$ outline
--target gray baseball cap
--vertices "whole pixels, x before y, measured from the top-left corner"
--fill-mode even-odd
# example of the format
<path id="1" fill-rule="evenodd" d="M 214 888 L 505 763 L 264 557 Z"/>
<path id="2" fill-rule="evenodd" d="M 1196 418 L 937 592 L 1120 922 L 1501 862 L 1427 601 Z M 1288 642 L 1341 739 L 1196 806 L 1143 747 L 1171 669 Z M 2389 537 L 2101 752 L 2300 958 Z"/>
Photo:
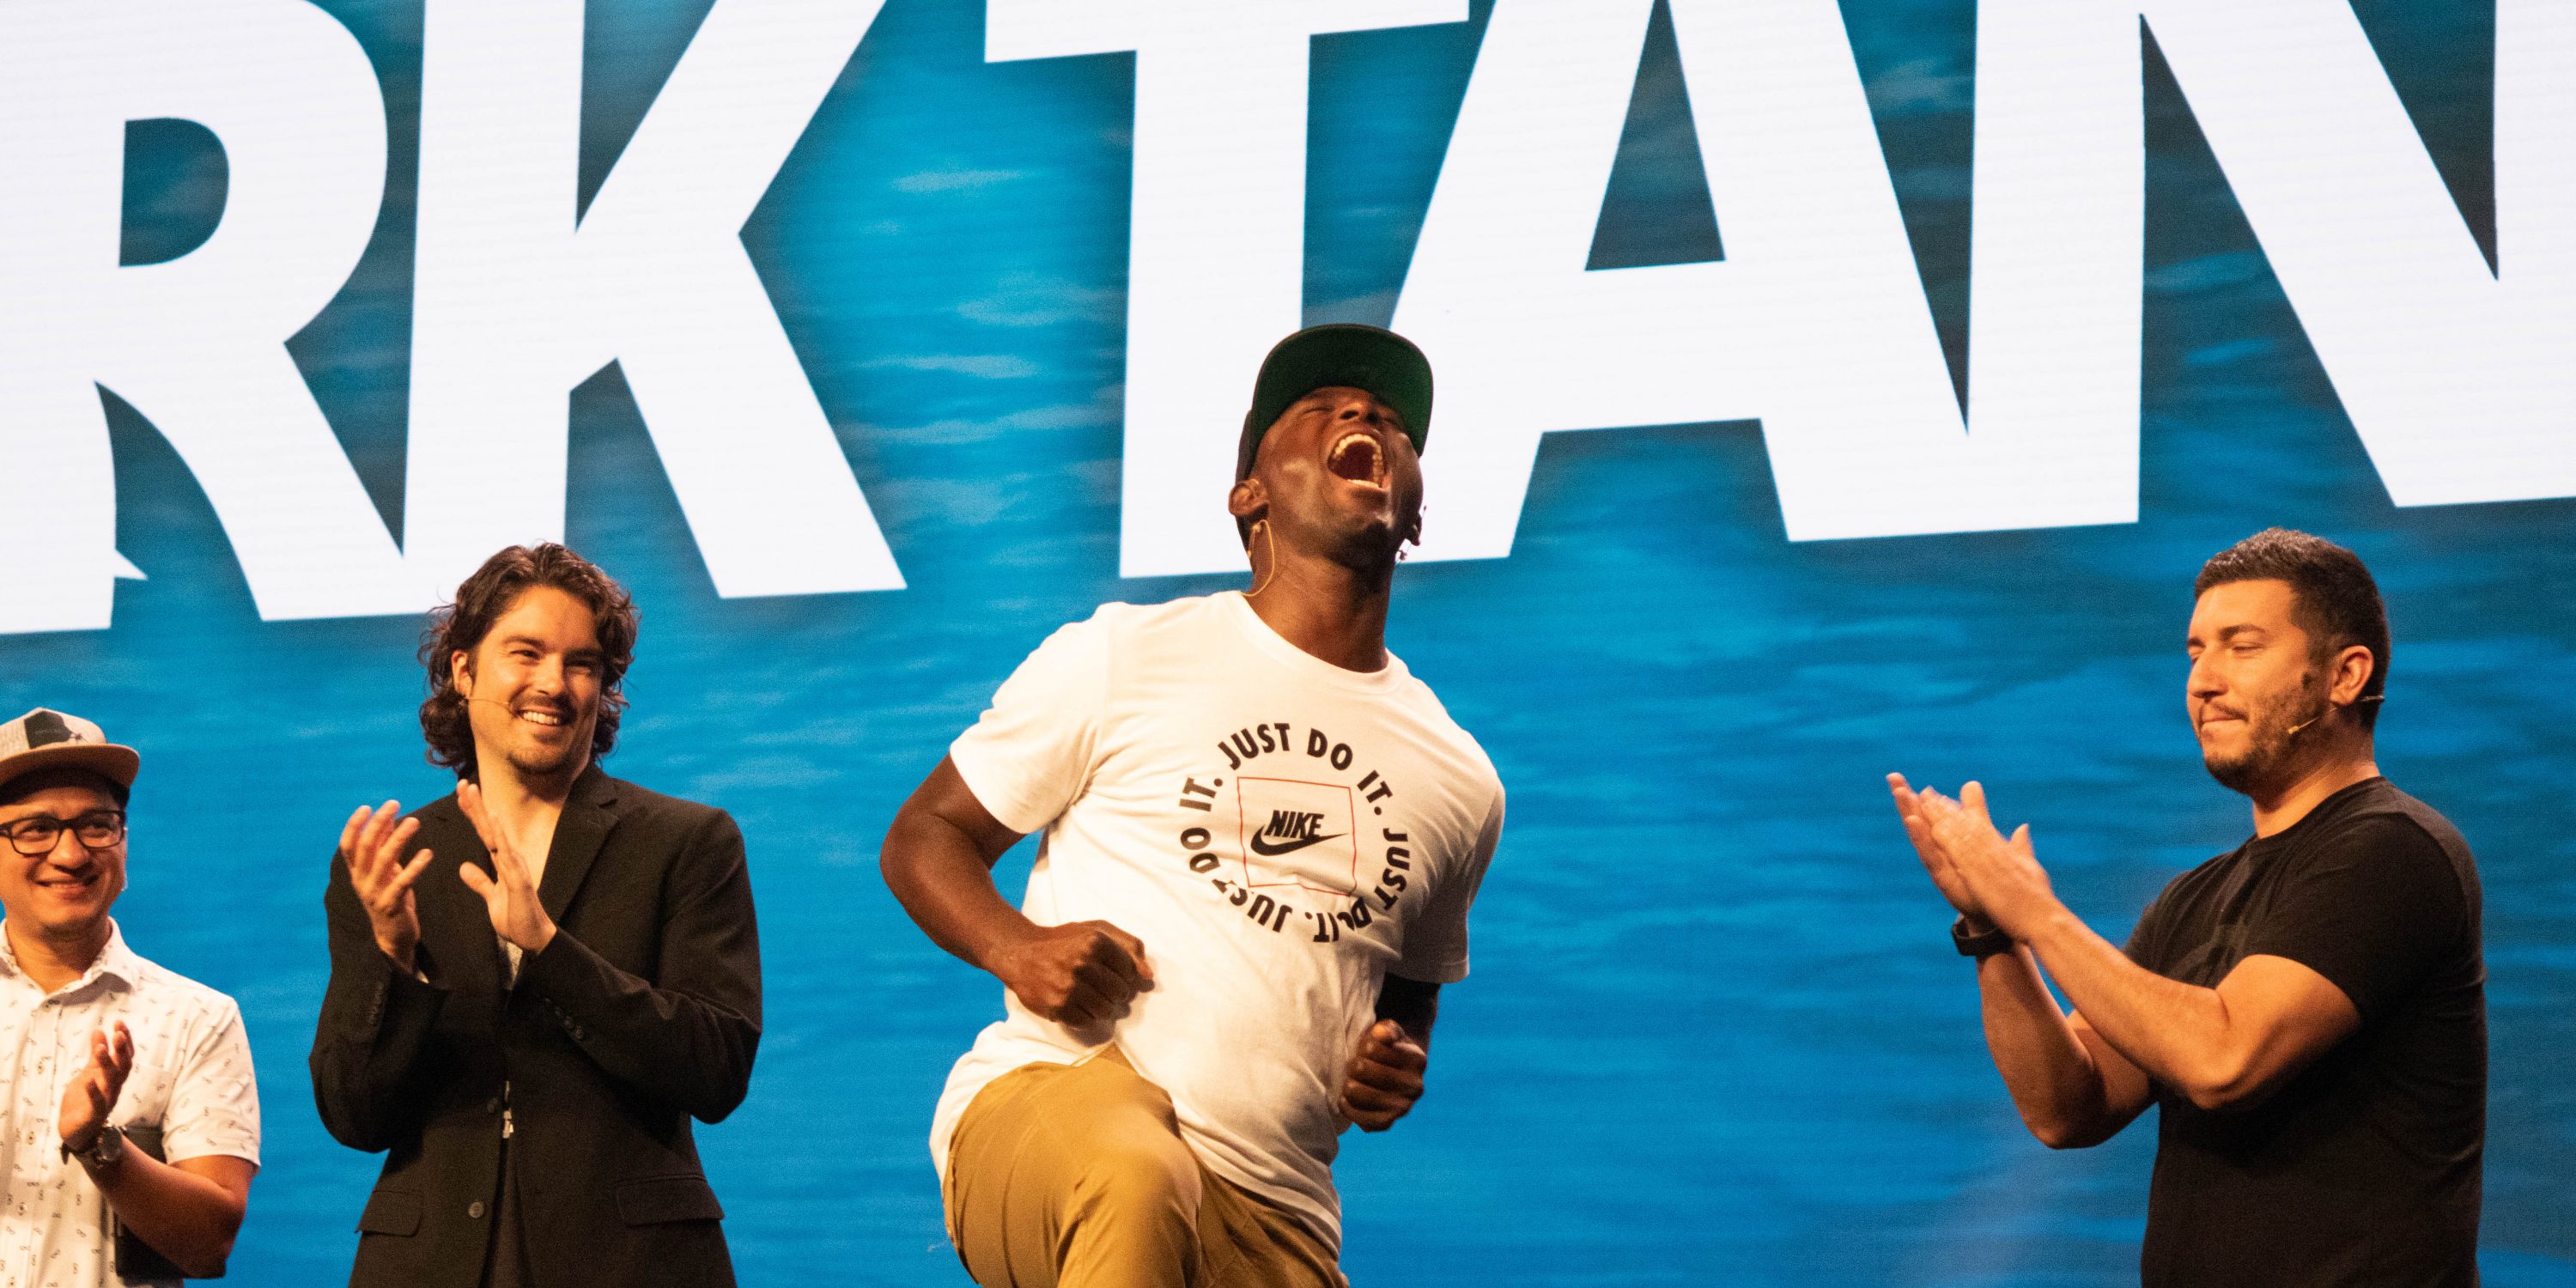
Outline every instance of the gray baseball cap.
<path id="1" fill-rule="evenodd" d="M 129 789 L 138 775 L 140 756 L 134 748 L 109 742 L 97 723 L 40 706 L 0 726 L 0 786 L 32 772 L 58 768 L 80 769 L 100 775 L 122 789 Z"/>

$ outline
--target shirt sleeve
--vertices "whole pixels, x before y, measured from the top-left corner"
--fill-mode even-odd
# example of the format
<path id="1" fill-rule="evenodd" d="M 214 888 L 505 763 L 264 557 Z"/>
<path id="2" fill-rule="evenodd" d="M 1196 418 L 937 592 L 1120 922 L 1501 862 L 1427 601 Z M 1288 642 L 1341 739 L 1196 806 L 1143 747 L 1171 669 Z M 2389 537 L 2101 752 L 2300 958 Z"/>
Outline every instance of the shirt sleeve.
<path id="1" fill-rule="evenodd" d="M 2267 954 L 2295 961 L 2317 972 L 2343 992 L 2367 1022 L 2417 987 L 2436 966 L 2465 916 L 2464 897 L 2447 853 L 2420 826 L 2400 816 L 2374 815 L 2357 820 L 2344 834 L 2322 842 L 2298 871 L 2289 873 L 2267 916 L 2249 933 L 2244 955 Z"/>
<path id="2" fill-rule="evenodd" d="M 162 1125 L 164 1157 L 172 1161 L 218 1155 L 236 1157 L 257 1165 L 261 1134 L 260 1113 L 252 1058 L 237 1006 L 228 999 L 194 1034 L 175 1077 Z"/>
<path id="3" fill-rule="evenodd" d="M 1052 822 L 1075 800 L 1088 780 L 1105 702 L 1109 656 L 1105 631 L 1097 618 L 1061 627 L 1027 657 L 997 691 L 988 710 L 950 745 L 949 757 L 972 794 L 999 821 L 1019 834 L 1035 832 Z"/>
<path id="4" fill-rule="evenodd" d="M 1468 913 L 1498 844 L 1504 818 L 1504 796 L 1499 784 L 1478 838 L 1466 861 L 1439 875 L 1422 915 L 1405 929 L 1403 954 L 1390 973 L 1420 983 L 1446 984 L 1458 981 L 1468 974 Z"/>
<path id="5" fill-rule="evenodd" d="M 2131 962 L 2149 971 L 2161 974 L 2166 970 L 2163 948 L 2165 918 L 2163 914 L 2171 888 L 2169 883 L 2167 890 L 2159 894 L 2140 915 L 2125 943 L 2123 952 Z"/>

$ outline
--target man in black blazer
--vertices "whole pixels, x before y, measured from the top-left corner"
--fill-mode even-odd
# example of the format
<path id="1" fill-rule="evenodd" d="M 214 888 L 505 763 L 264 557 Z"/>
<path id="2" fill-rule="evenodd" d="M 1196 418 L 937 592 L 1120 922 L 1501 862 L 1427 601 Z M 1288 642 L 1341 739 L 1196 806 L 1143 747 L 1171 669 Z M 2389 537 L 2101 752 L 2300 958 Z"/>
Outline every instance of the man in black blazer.
<path id="1" fill-rule="evenodd" d="M 740 832 L 724 811 L 647 791 L 605 775 L 592 762 L 612 747 L 636 631 L 633 604 L 612 579 L 567 549 L 550 544 L 496 554 L 433 619 L 423 653 L 433 691 L 420 713 L 432 760 L 460 772 L 457 792 L 404 817 L 397 802 L 356 811 L 343 829 L 326 896 L 332 968 L 309 1065 L 323 1122 L 345 1145 L 391 1154 L 361 1217 L 352 1288 L 546 1288 L 732 1285 L 719 1204 L 703 1175 L 688 1120 L 720 1121 L 744 1098 L 760 1032 L 759 965 L 753 907 Z"/>

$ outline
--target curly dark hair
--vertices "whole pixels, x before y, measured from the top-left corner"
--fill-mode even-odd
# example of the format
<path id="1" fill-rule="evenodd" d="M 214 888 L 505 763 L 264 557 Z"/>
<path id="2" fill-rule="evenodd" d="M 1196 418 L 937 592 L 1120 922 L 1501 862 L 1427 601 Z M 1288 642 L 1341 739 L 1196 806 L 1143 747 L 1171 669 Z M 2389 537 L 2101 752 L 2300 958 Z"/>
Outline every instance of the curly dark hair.
<path id="1" fill-rule="evenodd" d="M 427 672 L 429 694 L 418 710 L 429 762 L 456 770 L 467 779 L 477 774 L 466 700 L 454 687 L 450 658 L 455 652 L 470 654 L 525 591 L 540 586 L 555 588 L 585 604 L 594 613 L 604 672 L 591 752 L 594 762 L 612 751 L 626 701 L 620 688 L 631 663 L 638 632 L 638 613 L 628 592 L 603 570 L 561 544 L 549 542 L 531 546 L 512 546 L 497 552 L 458 588 L 454 601 L 431 612 L 418 655 Z"/>
<path id="2" fill-rule="evenodd" d="M 2312 638 L 2312 659 L 2321 663 L 2346 647 L 2358 645 L 2371 652 L 2373 668 L 2350 712 L 2364 731 L 2373 729 L 2384 694 L 2392 645 L 2383 599 L 2365 563 L 2348 548 L 2305 532 L 2275 527 L 2254 534 L 2209 559 L 2194 581 L 2195 599 L 2214 586 L 2252 580 L 2280 580 L 2294 590 L 2294 621 Z"/>

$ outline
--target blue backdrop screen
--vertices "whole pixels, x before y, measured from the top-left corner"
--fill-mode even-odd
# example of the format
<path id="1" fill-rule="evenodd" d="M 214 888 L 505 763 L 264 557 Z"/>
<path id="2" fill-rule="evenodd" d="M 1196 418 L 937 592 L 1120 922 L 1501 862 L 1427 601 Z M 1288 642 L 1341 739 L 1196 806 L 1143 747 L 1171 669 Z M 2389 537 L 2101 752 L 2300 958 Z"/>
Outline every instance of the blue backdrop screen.
<path id="1" fill-rule="evenodd" d="M 495 547 L 559 536 L 624 579 L 644 611 L 616 775 L 730 809 L 747 834 L 763 932 L 769 1017 L 749 1103 L 701 1137 L 745 1282 L 958 1283 L 924 1141 L 938 1085 L 1000 996 L 911 927 L 873 867 L 891 812 L 1030 647 L 1095 606 L 1241 584 L 1221 498 L 1252 365 L 1301 321 L 1389 322 L 1422 340 L 1441 376 L 1424 549 L 1399 574 L 1391 642 L 1498 763 L 1512 815 L 1474 917 L 1474 975 L 1446 991 L 1430 1096 L 1399 1129 L 1346 1147 L 1347 1268 L 1359 1284 L 2112 1284 L 2134 1281 L 2153 1124 L 2090 1151 L 2052 1154 L 2022 1131 L 1983 1052 L 1972 985 L 1880 782 L 1984 780 L 2079 913 L 2116 940 L 2167 879 L 2249 833 L 2247 805 L 2205 776 L 2181 708 L 2190 578 L 2209 553 L 2273 523 L 2342 540 L 2375 568 L 2396 632 L 2380 763 L 2469 837 L 2484 872 L 2493 1064 L 2482 1261 L 2493 1284 L 2576 1283 L 2576 749 L 2576 215 L 2575 16 L 2531 0 L 2067 7 L 2048 0 L 1374 0 L 1214 7 L 1152 0 L 718 0 L 141 0 L 0 14 L 0 457 L 14 514 L 0 542 L 0 706 L 69 709 L 144 750 L 122 924 L 139 951 L 239 998 L 259 1062 L 267 1155 L 232 1270 L 252 1285 L 338 1282 L 377 1160 L 335 1145 L 315 1117 L 303 1061 L 326 976 L 320 898 L 335 830 L 356 804 L 443 794 L 417 733 L 420 614 Z"/>

